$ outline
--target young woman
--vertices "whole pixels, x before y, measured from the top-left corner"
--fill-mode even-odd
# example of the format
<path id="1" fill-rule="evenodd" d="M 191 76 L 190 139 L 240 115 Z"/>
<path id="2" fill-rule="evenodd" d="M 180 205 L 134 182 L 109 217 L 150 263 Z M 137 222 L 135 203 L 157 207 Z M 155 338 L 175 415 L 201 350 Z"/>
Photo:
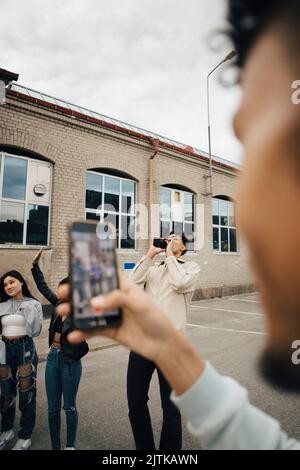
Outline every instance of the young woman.
<path id="1" fill-rule="evenodd" d="M 67 440 L 65 450 L 75 450 L 75 444 L 78 421 L 78 416 L 76 406 L 76 398 L 81 376 L 82 368 L 80 359 L 88 352 L 88 346 L 86 342 L 83 342 L 78 345 L 71 345 L 67 340 L 67 335 L 71 330 L 70 319 L 65 320 L 60 317 L 54 312 L 51 319 L 49 330 L 49 343 L 50 351 L 47 358 L 45 376 L 46 390 L 48 402 L 48 420 L 52 446 L 52 450 L 61 450 L 61 444 L 60 428 L 61 422 L 61 408 L 62 396 L 64 403 L 63 408 L 66 414 L 67 432 Z M 32 273 L 38 289 L 51 304 L 55 306 L 59 303 L 59 299 L 54 292 L 49 289 L 38 263 L 43 251 L 41 249 L 33 261 Z M 60 282 L 59 286 L 68 283 L 67 278 Z"/>
<path id="2" fill-rule="evenodd" d="M 2 343 L 0 363 L 1 409 L 2 418 L 0 440 L 0 449 L 4 448 L 14 437 L 14 425 L 16 405 L 17 385 L 19 390 L 19 408 L 21 413 L 19 438 L 13 449 L 18 450 L 27 450 L 31 444 L 31 439 L 36 417 L 36 379 L 38 358 L 32 337 L 40 335 L 43 322 L 43 317 L 41 304 L 33 298 L 22 275 L 16 271 L 10 271 L 3 275 L 0 280 L 0 325 L 2 332 Z"/>

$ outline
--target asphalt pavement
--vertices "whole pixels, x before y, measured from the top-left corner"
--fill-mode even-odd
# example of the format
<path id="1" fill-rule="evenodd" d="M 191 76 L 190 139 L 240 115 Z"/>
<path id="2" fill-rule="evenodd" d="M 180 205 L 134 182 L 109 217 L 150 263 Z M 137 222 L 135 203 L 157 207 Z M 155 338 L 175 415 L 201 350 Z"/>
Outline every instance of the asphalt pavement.
<path id="1" fill-rule="evenodd" d="M 192 304 L 188 320 L 187 333 L 191 341 L 203 356 L 210 361 L 221 373 L 233 377 L 248 389 L 251 402 L 280 421 L 284 430 L 294 437 L 300 439 L 300 420 L 299 415 L 300 395 L 282 393 L 266 384 L 260 376 L 257 367 L 257 361 L 266 338 L 265 320 L 258 294 L 247 294 L 238 296 L 200 301 Z M 79 419 L 77 449 L 101 449 L 106 450 L 125 449 L 135 449 L 128 417 L 126 394 L 126 373 L 128 358 L 128 350 L 105 339 L 97 338 L 91 344 L 91 351 L 83 360 L 83 374 L 77 400 Z M 38 395 L 37 422 L 33 438 L 32 449 L 51 449 L 47 422 L 47 406 L 44 382 L 45 358 L 47 350 L 47 323 L 45 323 L 43 334 L 36 342 L 41 360 L 38 371 Z M 157 377 L 155 373 L 151 383 L 149 406 L 156 441 L 158 444 L 162 420 L 162 415 Z M 202 445 L 190 435 L 184 424 L 183 449 L 199 449 Z M 62 410 L 62 441 L 65 445 L 65 424 L 64 413 Z"/>

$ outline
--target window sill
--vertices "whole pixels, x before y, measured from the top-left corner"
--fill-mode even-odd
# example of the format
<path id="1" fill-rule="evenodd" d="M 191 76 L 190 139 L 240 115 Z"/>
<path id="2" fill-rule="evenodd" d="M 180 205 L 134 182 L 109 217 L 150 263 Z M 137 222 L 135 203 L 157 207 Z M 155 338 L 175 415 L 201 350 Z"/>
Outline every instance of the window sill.
<path id="1" fill-rule="evenodd" d="M 228 252 L 212 251 L 213 255 L 223 256 L 221 255 L 228 256 L 240 256 L 241 253 L 239 252 Z"/>
<path id="2" fill-rule="evenodd" d="M 20 245 L 0 244 L 0 249 L 10 249 L 35 250 L 40 249 L 49 250 L 52 248 L 49 246 L 42 245 L 44 246 L 38 245 L 26 245 L 28 246 Z"/>
<path id="3" fill-rule="evenodd" d="M 196 256 L 200 254 L 196 251 L 189 251 L 184 255 L 182 256 Z"/>
<path id="4" fill-rule="evenodd" d="M 140 254 L 140 251 L 139 251 L 135 249 L 127 249 L 117 248 L 116 251 L 117 254 L 123 254 L 127 253 L 136 254 Z"/>

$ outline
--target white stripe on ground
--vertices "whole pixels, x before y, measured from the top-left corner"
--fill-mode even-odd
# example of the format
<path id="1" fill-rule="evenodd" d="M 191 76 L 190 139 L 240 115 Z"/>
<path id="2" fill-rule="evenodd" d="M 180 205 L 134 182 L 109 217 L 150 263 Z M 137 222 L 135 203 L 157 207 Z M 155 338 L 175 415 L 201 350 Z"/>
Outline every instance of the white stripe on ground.
<path id="1" fill-rule="evenodd" d="M 255 298 L 251 297 L 253 298 L 246 297 L 240 298 L 243 300 L 252 300 Z M 261 301 L 259 297 L 256 297 L 255 300 L 257 301 Z"/>
<path id="2" fill-rule="evenodd" d="M 246 302 L 257 303 L 261 303 L 261 301 L 257 300 L 244 299 L 230 298 L 227 300 L 233 301 Z"/>
<path id="3" fill-rule="evenodd" d="M 242 333 L 259 335 L 267 335 L 267 333 L 262 332 L 258 332 L 246 330 L 239 330 L 224 328 L 214 327 L 210 326 L 198 325 L 188 323 L 185 325 L 192 327 L 206 329 L 210 329 L 223 331 L 232 332 L 237 333 L 235 332 Z"/>
<path id="4" fill-rule="evenodd" d="M 241 294 L 234 295 L 233 297 L 242 297 L 242 296 L 246 298 L 249 297 L 253 296 L 257 296 L 258 298 L 259 294 L 256 292 L 253 293 Z M 228 296 L 231 297 L 233 296 Z"/>
<path id="5" fill-rule="evenodd" d="M 224 309 L 220 308 L 210 307 L 198 306 L 200 305 L 194 306 L 193 305 L 189 308 L 200 309 L 198 308 L 203 309 L 210 310 L 223 311 L 233 313 L 237 313 L 247 315 L 259 316 L 263 317 L 264 315 L 260 313 L 254 312 L 248 312 L 233 310 Z"/>

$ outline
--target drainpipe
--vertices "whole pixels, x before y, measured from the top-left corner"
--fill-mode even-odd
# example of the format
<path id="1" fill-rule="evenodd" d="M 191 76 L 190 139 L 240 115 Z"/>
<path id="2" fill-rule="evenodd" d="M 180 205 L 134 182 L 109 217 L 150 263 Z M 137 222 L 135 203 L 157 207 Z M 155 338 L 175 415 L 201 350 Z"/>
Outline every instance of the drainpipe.
<path id="1" fill-rule="evenodd" d="M 151 138 L 150 140 L 153 146 L 154 151 L 152 155 L 150 156 L 149 161 L 149 190 L 148 211 L 148 240 L 149 248 L 152 244 L 152 228 L 151 224 L 152 220 L 152 215 L 153 183 L 153 161 L 158 152 L 159 148 L 159 140 L 157 139 Z"/>

